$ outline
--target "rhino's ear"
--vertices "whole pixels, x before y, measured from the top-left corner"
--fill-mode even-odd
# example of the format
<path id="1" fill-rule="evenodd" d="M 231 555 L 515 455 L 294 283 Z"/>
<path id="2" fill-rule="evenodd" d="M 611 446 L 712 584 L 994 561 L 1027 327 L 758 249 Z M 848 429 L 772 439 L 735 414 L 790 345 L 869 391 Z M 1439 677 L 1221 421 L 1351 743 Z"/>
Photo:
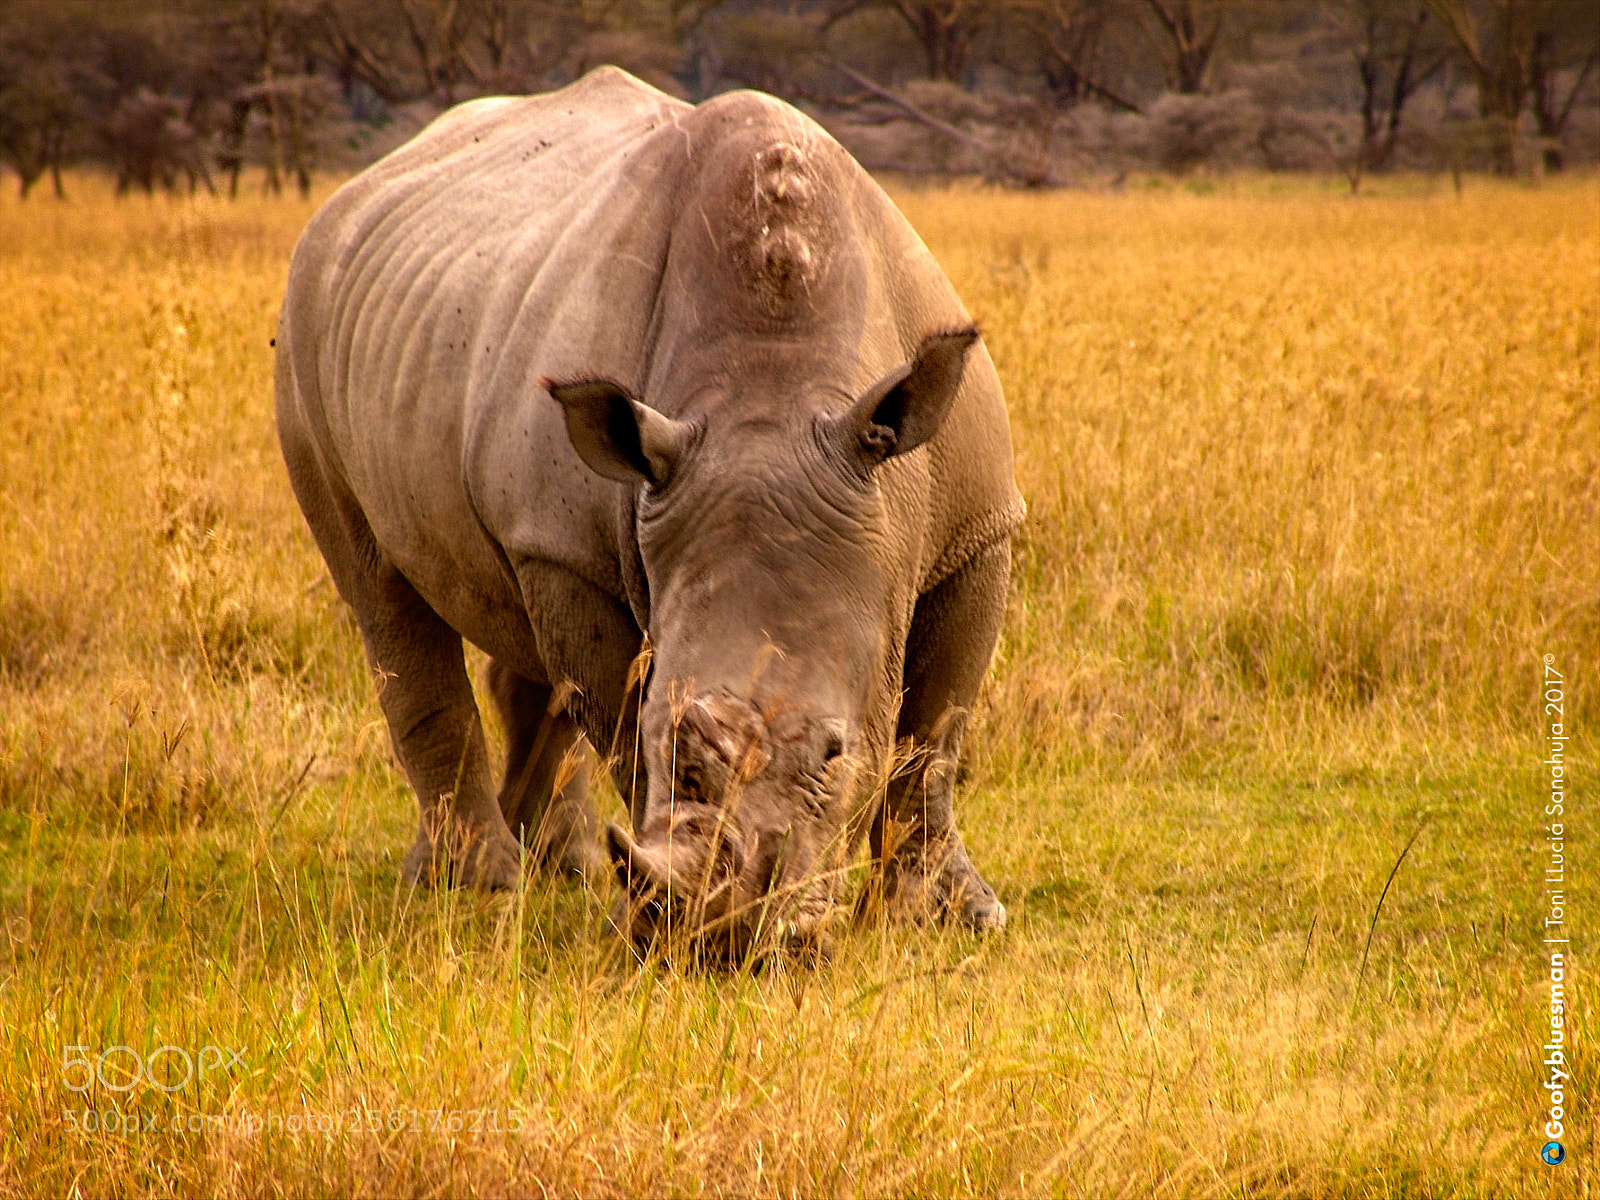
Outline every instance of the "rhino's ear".
<path id="1" fill-rule="evenodd" d="M 543 378 L 539 382 L 563 408 L 570 442 L 583 461 L 598 474 L 623 483 L 636 484 L 642 480 L 660 488 L 667 483 L 694 435 L 694 425 L 665 416 L 635 399 L 624 387 L 606 379 L 558 382 Z"/>
<path id="2" fill-rule="evenodd" d="M 975 327 L 928 336 L 913 359 L 882 377 L 851 408 L 832 421 L 837 437 L 848 451 L 864 457 L 869 466 L 916 448 L 934 436 L 947 416 L 962 379 L 966 353 L 979 337 Z"/>

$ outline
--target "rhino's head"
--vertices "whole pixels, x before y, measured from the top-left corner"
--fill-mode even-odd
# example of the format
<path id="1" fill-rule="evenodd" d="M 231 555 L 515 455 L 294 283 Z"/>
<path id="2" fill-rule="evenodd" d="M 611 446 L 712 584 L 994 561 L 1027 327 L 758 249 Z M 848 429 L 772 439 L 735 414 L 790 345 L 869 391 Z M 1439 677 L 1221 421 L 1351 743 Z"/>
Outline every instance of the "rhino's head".
<path id="1" fill-rule="evenodd" d="M 607 381 L 546 384 L 563 407 L 571 443 L 591 470 L 636 487 L 636 530 L 647 590 L 652 670 L 640 711 L 638 761 L 647 786 L 631 832 L 612 826 L 607 841 L 629 899 L 618 921 L 635 941 L 646 941 L 668 924 L 741 953 L 755 940 L 815 938 L 844 864 L 855 784 L 869 756 L 866 735 L 874 701 L 900 687 L 888 634 L 901 593 L 884 574 L 890 544 L 877 473 L 886 459 L 915 449 L 935 434 L 950 408 L 976 331 L 969 328 L 927 338 L 913 358 L 855 397 L 774 369 L 755 383 L 703 388 L 668 416 Z M 810 393 L 744 403 L 755 391 L 796 388 Z"/>

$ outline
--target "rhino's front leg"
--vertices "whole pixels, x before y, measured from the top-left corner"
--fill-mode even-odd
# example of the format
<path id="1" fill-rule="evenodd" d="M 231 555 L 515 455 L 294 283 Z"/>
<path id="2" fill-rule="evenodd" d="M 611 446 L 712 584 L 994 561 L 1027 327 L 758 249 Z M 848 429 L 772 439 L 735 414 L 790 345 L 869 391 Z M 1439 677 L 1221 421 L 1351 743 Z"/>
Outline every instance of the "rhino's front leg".
<path id="1" fill-rule="evenodd" d="M 415 883 L 448 877 L 459 883 L 497 888 L 514 886 L 520 879 L 520 850 L 492 797 L 486 751 L 479 716 L 465 668 L 461 637 L 435 613 L 379 548 L 363 512 L 344 484 L 328 472 L 312 445 L 298 399 L 281 375 L 279 382 L 279 434 L 294 491 L 341 595 L 354 611 L 377 683 L 396 754 L 418 797 L 421 817 L 418 839 L 404 860 L 403 873 Z"/>
<path id="2" fill-rule="evenodd" d="M 637 819 L 646 788 L 639 751 L 636 722 L 649 660 L 640 656 L 643 636 L 624 602 L 569 572 L 535 562 L 519 565 L 518 574 L 537 650 L 549 679 L 564 681 L 564 714 L 586 735 L 632 816 Z"/>
<path id="3" fill-rule="evenodd" d="M 890 783 L 885 804 L 871 830 L 872 852 L 882 866 L 876 893 L 889 910 L 916 918 L 955 919 L 978 931 L 1003 927 L 1007 911 L 970 859 L 953 820 L 953 793 L 965 723 L 992 655 L 1002 620 L 1010 560 L 1008 543 L 1003 542 L 985 552 L 918 601 L 907 645 L 905 692 L 896 736 L 913 739 L 912 763 Z"/>
<path id="4" fill-rule="evenodd" d="M 415 883 L 449 882 L 488 888 L 515 887 L 521 876 L 521 852 L 495 801 L 481 722 L 465 667 L 460 636 L 437 616 L 396 570 L 355 607 L 370 661 L 379 678 L 380 700 L 397 755 L 417 795 L 420 809 L 420 831 L 402 866 L 405 877 Z"/>
<path id="5" fill-rule="evenodd" d="M 581 876 L 606 865 L 594 835 L 595 817 L 588 793 L 589 761 L 593 754 L 575 722 L 561 707 L 566 699 L 549 686 L 521 676 L 497 658 L 489 665 L 488 682 L 506 734 L 506 759 L 498 805 L 513 834 L 525 845 L 538 865 Z"/>

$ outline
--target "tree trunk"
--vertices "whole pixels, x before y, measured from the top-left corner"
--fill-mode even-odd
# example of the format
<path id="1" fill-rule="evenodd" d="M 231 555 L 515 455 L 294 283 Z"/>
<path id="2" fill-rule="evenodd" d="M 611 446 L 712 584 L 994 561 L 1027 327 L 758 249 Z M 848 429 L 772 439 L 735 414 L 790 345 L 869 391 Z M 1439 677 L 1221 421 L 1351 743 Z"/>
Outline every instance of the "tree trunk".
<path id="1" fill-rule="evenodd" d="M 1533 55 L 1550 7 L 1550 0 L 1498 0 L 1493 7 L 1494 31 L 1488 39 L 1481 36 L 1476 20 L 1464 0 L 1428 0 L 1472 68 L 1477 85 L 1479 113 L 1489 131 L 1492 167 L 1497 175 L 1515 175 L 1517 168 L 1517 128 L 1526 102 Z"/>
<path id="2" fill-rule="evenodd" d="M 917 12 L 914 26 L 924 51 L 928 78 L 958 83 L 965 67 L 966 54 L 960 29 L 952 23 L 947 23 L 936 9 L 927 6 Z"/>
<path id="3" fill-rule="evenodd" d="M 1534 114 L 1538 131 L 1545 144 L 1543 150 L 1544 168 L 1555 173 L 1564 169 L 1565 157 L 1561 141 L 1574 102 L 1600 57 L 1600 48 L 1592 53 L 1584 62 L 1564 103 L 1558 99 L 1558 66 L 1552 62 L 1548 35 L 1542 33 L 1535 39 L 1530 62 L 1530 89 Z"/>
<path id="4" fill-rule="evenodd" d="M 35 152 L 32 131 L 22 131 L 11 145 L 11 153 L 7 156 L 19 177 L 19 198 L 26 200 L 33 186 L 44 172 L 46 164 L 41 134 L 39 152 Z"/>
<path id="5" fill-rule="evenodd" d="M 1427 7 L 1419 6 L 1416 17 L 1409 25 L 1405 44 L 1396 68 L 1382 137 L 1375 147 L 1375 155 L 1370 165 L 1377 169 L 1385 168 L 1392 158 L 1399 136 L 1404 106 L 1413 94 L 1444 65 L 1446 58 L 1442 55 L 1436 56 L 1432 63 L 1418 69 L 1417 61 L 1423 28 L 1427 19 Z"/>
<path id="6" fill-rule="evenodd" d="M 1358 75 L 1362 85 L 1361 118 L 1361 141 L 1357 156 L 1359 163 L 1366 164 L 1375 160 L 1378 134 L 1380 126 L 1377 105 L 1377 94 L 1380 80 L 1377 47 L 1377 16 L 1369 13 L 1365 26 L 1363 44 L 1356 58 Z"/>
<path id="7" fill-rule="evenodd" d="M 1213 9 L 1208 18 L 1201 14 L 1202 0 L 1145 0 L 1166 36 L 1172 51 L 1169 61 L 1169 81 L 1174 90 L 1181 94 L 1198 94 L 1203 90 L 1207 73 L 1224 17 L 1220 8 Z"/>
<path id="8" fill-rule="evenodd" d="M 303 200 L 309 200 L 311 192 L 311 178 L 306 126 L 309 120 L 308 108 L 303 95 L 297 94 L 292 98 L 290 112 L 290 138 L 291 168 L 294 174 L 298 191 Z"/>
<path id="9" fill-rule="evenodd" d="M 1479 110 L 1489 132 L 1492 168 L 1496 175 L 1511 176 L 1517 174 L 1517 126 L 1521 113 L 1523 97 L 1520 82 L 1487 73 L 1480 73 L 1478 78 Z"/>
<path id="10" fill-rule="evenodd" d="M 263 194 L 279 195 L 282 191 L 283 159 L 283 144 L 278 97 L 274 88 L 270 87 L 270 67 L 268 73 L 268 87 L 265 97 L 268 119 L 269 151 L 263 183 Z"/>

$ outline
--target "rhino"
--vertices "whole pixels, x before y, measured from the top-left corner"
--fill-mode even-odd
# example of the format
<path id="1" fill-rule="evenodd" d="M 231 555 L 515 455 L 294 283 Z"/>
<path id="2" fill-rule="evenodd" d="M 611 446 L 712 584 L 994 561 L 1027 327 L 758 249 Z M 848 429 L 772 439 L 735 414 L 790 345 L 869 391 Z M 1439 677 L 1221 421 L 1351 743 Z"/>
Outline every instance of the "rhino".
<path id="1" fill-rule="evenodd" d="M 402 870 L 415 883 L 515 887 L 526 863 L 618 874 L 618 928 L 638 942 L 670 926 L 747 945 L 761 929 L 804 940 L 841 909 L 841 880 L 865 836 L 877 867 L 870 890 L 884 911 L 987 930 L 1004 925 L 1006 910 L 968 857 L 951 806 L 963 728 L 998 639 L 1008 582 L 1011 535 L 1023 517 L 1001 385 L 972 321 L 939 266 L 885 193 L 818 124 L 773 96 L 738 90 L 692 106 L 608 67 L 550 94 L 465 102 L 339 189 L 311 219 L 294 250 L 275 342 L 276 424 L 294 495 L 363 638 L 397 757 L 419 800 L 420 829 Z M 496 790 L 462 639 L 489 655 L 488 687 L 506 732 L 504 770 Z M 630 817 L 599 832 L 587 793 L 593 746 L 604 757 Z"/>

